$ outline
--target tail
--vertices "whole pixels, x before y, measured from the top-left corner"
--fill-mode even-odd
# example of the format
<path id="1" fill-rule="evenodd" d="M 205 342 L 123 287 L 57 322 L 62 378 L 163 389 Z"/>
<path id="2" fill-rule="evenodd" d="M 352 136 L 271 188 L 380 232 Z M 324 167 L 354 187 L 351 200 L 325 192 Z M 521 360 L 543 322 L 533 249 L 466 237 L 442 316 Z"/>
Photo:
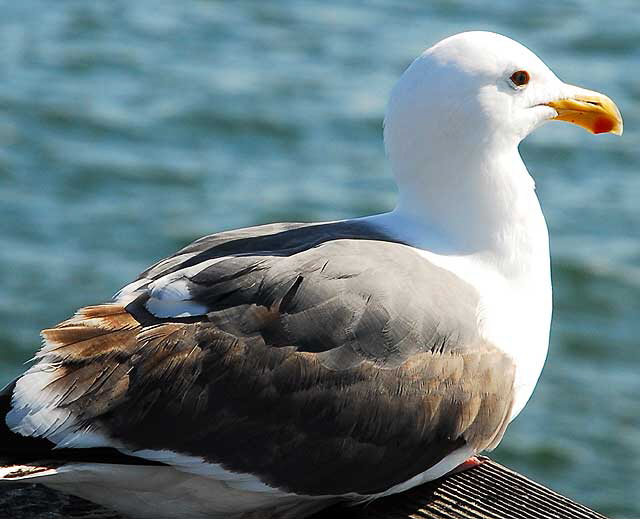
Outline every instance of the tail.
<path id="1" fill-rule="evenodd" d="M 104 448 L 84 449 L 55 449 L 53 443 L 46 439 L 29 437 L 14 433 L 6 424 L 5 418 L 12 405 L 12 396 L 16 380 L 0 391 L 0 501 L 2 508 L 1 517 L 31 517 L 33 512 L 43 510 L 59 512 L 59 516 L 77 519 L 124 519 L 121 515 L 78 497 L 39 486 L 17 486 L 11 485 L 11 489 L 3 484 L 20 483 L 44 483 L 55 488 L 59 472 L 72 467 L 74 463 L 97 463 L 127 465 L 143 464 L 151 466 L 155 463 L 124 455 L 113 449 Z"/>
<path id="2" fill-rule="evenodd" d="M 115 449 L 106 447 L 86 448 L 56 448 L 54 443 L 42 437 L 23 436 L 12 431 L 8 426 L 5 419 L 12 407 L 12 396 L 17 381 L 14 381 L 0 391 L 0 482 L 23 482 L 27 479 L 55 475 L 58 469 L 64 466 L 75 463 L 96 463 L 124 465 L 164 465 L 160 463 L 123 454 Z"/>
<path id="3" fill-rule="evenodd" d="M 30 377 L 27 371 L 27 378 L 19 377 L 0 392 L 0 480 L 12 480 L 41 475 L 68 463 L 95 463 L 137 465 L 153 465 L 158 463 L 126 455 L 111 447 L 93 447 L 89 448 L 59 447 L 37 427 L 16 427 L 15 414 L 19 415 L 22 421 L 27 421 L 41 410 L 37 405 L 21 405 L 17 412 L 13 405 L 19 402 L 20 386 L 28 385 L 31 392 L 31 398 L 36 400 L 59 399 L 56 393 L 70 392 L 67 386 L 58 387 L 46 380 L 45 388 L 37 385 L 38 377 Z M 75 316 L 51 329 L 43 330 L 44 345 L 36 358 L 40 361 L 47 355 L 59 354 L 63 348 L 65 357 L 73 360 L 84 359 L 89 363 L 95 355 L 120 345 L 141 325 L 121 305 L 108 304 L 82 308 Z M 66 382 L 63 376 L 52 380 Z M 93 378 L 85 377 L 89 379 L 88 385 L 92 388 Z M 9 421 L 10 427 L 7 422 L 7 415 L 14 415 Z M 48 426 L 54 430 L 55 422 Z M 51 394 L 47 396 L 44 389 Z M 94 368 L 99 371 L 100 365 Z"/>
<path id="4" fill-rule="evenodd" d="M 37 511 L 59 512 L 59 516 L 77 519 L 124 519 L 121 515 L 106 509 L 75 496 L 65 494 L 39 486 L 3 486 L 3 483 L 19 483 L 44 482 L 57 474 L 57 469 L 67 464 L 64 453 L 57 453 L 53 448 L 53 444 L 45 439 L 26 437 L 13 433 L 7 426 L 4 418 L 11 407 L 11 398 L 15 385 L 15 381 L 0 391 L 0 498 L 2 508 L 1 517 L 30 517 Z"/>
<path id="5" fill-rule="evenodd" d="M 14 433 L 10 430 L 5 421 L 5 417 L 11 408 L 11 398 L 16 384 L 15 380 L 0 392 L 0 481 L 22 480 L 40 473 L 49 472 L 59 466 L 55 459 L 54 446 L 50 441 L 40 438 L 25 437 Z"/>

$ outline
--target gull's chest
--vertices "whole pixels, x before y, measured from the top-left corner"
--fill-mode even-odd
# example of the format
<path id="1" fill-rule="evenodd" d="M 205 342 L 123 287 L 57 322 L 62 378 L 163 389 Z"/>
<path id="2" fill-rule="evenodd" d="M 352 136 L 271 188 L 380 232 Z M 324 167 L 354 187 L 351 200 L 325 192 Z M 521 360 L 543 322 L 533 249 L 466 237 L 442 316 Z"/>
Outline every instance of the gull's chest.
<path id="1" fill-rule="evenodd" d="M 529 399 L 536 385 L 544 365 L 548 349 L 551 314 L 551 284 L 543 280 L 533 281 L 526 283 L 515 283 L 511 285 L 504 282 L 482 287 L 480 303 L 478 309 L 478 325 L 480 334 L 512 358 L 516 367 L 516 373 L 514 385 L 515 400 L 511 419 L 517 416 Z"/>

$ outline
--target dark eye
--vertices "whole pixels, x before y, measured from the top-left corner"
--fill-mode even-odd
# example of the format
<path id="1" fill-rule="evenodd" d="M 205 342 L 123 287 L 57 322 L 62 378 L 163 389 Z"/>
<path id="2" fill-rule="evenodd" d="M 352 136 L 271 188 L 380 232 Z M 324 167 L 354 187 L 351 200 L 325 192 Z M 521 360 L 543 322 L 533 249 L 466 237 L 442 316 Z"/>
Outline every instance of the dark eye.
<path id="1" fill-rule="evenodd" d="M 526 85 L 530 81 L 530 76 L 528 72 L 524 70 L 520 70 L 515 72 L 511 75 L 510 79 L 514 85 L 518 87 Z"/>

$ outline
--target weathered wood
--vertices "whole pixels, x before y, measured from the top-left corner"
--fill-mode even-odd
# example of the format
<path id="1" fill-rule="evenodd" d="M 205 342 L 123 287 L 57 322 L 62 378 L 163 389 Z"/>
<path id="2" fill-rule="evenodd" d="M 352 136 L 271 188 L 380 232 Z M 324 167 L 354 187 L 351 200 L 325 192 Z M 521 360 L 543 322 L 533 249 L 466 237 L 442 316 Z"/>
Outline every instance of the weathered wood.
<path id="1" fill-rule="evenodd" d="M 349 517 L 361 519 L 576 519 L 606 519 L 605 517 L 509 469 L 489 460 L 479 466 L 418 487 L 404 493 L 375 501 L 366 506 L 350 507 L 333 507 L 315 516 L 314 519 L 334 519 L 338 517 Z M 122 519 L 119 515 L 109 512 L 83 500 L 50 490 L 38 485 L 23 485 L 1 484 L 0 489 L 0 519 L 77 519 L 81 518 L 110 519 Z"/>
<path id="2" fill-rule="evenodd" d="M 572 519 L 607 519 L 603 516 L 491 460 L 487 460 L 479 466 L 412 489 L 407 492 L 375 501 L 352 517 L 372 519 Z M 338 517 L 334 510 L 327 510 L 313 519 L 326 519 Z"/>
<path id="3" fill-rule="evenodd" d="M 79 498 L 61 493 L 37 484 L 19 484 L 5 483 L 0 485 L 0 519 L 125 519 L 120 515 Z"/>

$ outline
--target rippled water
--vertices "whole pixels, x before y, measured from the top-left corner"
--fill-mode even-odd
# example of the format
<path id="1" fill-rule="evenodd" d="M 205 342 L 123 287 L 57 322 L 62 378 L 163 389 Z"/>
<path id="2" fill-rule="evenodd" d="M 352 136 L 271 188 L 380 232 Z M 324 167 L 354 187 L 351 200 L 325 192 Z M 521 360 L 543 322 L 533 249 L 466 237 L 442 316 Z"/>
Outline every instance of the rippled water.
<path id="1" fill-rule="evenodd" d="M 551 232 L 555 309 L 549 360 L 533 399 L 494 455 L 513 467 L 613 517 L 640 518 L 640 416 L 638 403 L 640 392 L 640 170 L 640 10 L 636 1 L 548 1 L 524 3 L 503 1 L 252 1 L 56 1 L 2 2 L 0 34 L 0 383 L 16 375 L 39 343 L 38 330 L 68 316 L 78 306 L 103 301 L 146 266 L 198 236 L 221 229 L 279 220 L 337 219 L 390 209 L 396 191 L 385 165 L 381 137 L 381 119 L 390 87 L 409 62 L 425 47 L 448 34 L 469 29 L 492 29 L 520 40 L 539 54 L 564 80 L 606 92 L 616 100 L 625 118 L 625 137 L 593 137 L 573 126 L 549 124 L 523 143 L 522 154 L 536 181 Z"/>

